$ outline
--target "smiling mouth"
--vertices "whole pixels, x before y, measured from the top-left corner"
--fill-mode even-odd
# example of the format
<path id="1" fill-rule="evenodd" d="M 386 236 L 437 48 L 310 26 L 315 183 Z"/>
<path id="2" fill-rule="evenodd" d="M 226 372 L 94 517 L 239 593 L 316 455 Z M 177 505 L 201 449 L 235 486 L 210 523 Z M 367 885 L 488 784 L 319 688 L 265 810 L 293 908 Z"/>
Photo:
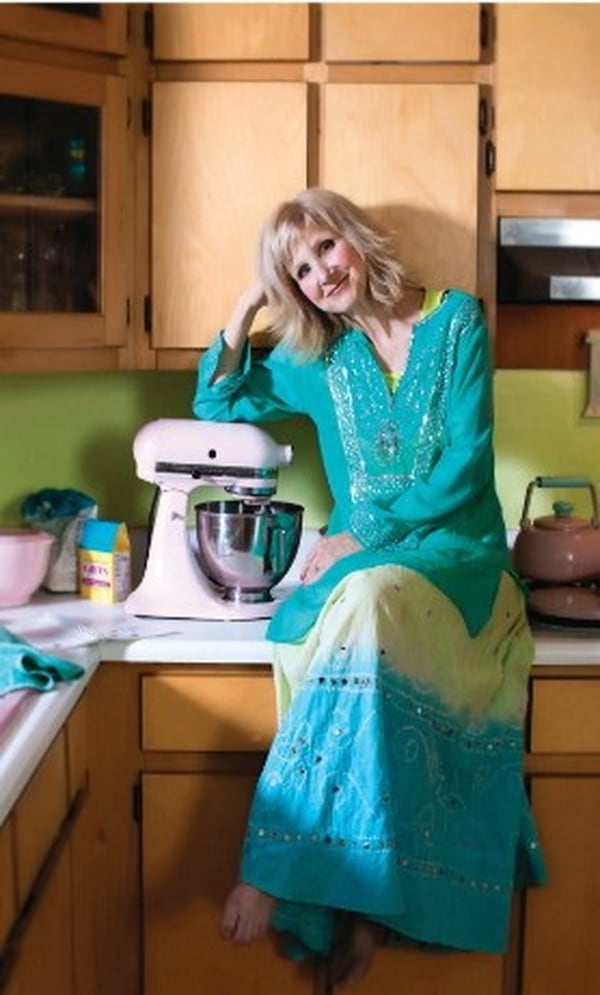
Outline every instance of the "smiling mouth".
<path id="1" fill-rule="evenodd" d="M 326 295 L 328 297 L 335 295 L 341 289 L 345 286 L 349 278 L 349 274 L 345 274 Z"/>

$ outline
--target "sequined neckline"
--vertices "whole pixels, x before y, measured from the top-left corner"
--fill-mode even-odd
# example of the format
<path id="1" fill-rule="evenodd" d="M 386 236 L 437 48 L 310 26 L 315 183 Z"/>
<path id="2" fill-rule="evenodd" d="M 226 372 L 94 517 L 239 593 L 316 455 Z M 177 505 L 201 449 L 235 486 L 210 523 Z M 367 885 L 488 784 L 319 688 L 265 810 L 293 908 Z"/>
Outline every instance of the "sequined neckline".
<path id="1" fill-rule="evenodd" d="M 350 502 L 354 504 L 397 497 L 418 478 L 426 477 L 439 457 L 442 441 L 448 388 L 456 338 L 462 326 L 460 322 L 452 320 L 449 327 L 442 330 L 438 317 L 432 321 L 424 320 L 422 329 L 414 336 L 404 373 L 394 394 L 387 388 L 385 375 L 375 356 L 369 339 L 358 329 L 350 329 L 336 341 L 326 358 L 326 375 L 348 468 Z M 438 312 L 437 306 L 428 316 Z"/>
<path id="2" fill-rule="evenodd" d="M 398 393 L 398 389 L 410 365 L 416 329 L 430 319 L 440 308 L 447 293 L 446 289 L 439 290 L 427 287 L 424 291 L 423 303 L 418 317 L 414 323 L 408 348 L 406 362 L 402 371 L 384 371 L 378 362 L 372 345 L 363 331 L 355 326 L 348 326 L 346 332 L 352 332 L 360 336 L 364 340 L 385 384 L 386 391 L 393 397 Z"/>

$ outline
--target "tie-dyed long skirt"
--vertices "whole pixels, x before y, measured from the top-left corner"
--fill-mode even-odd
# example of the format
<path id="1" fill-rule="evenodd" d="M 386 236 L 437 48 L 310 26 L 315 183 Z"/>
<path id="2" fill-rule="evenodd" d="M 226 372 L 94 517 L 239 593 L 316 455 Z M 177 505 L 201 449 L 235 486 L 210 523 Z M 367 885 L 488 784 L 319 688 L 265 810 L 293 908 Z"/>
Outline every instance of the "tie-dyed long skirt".
<path id="1" fill-rule="evenodd" d="M 544 866 L 523 782 L 523 725 L 533 648 L 521 592 L 511 577 L 504 574 L 489 622 L 476 637 L 470 637 L 455 606 L 417 572 L 395 566 L 381 566 L 348 576 L 333 592 L 312 631 L 301 644 L 274 644 L 274 663 L 280 724 L 256 789 L 242 855 L 241 879 L 278 898 L 272 925 L 292 936 L 294 955 L 326 954 L 332 945 L 336 912 L 349 909 L 389 928 L 398 938 L 450 948 L 496 952 L 506 949 L 513 888 L 544 882 Z"/>

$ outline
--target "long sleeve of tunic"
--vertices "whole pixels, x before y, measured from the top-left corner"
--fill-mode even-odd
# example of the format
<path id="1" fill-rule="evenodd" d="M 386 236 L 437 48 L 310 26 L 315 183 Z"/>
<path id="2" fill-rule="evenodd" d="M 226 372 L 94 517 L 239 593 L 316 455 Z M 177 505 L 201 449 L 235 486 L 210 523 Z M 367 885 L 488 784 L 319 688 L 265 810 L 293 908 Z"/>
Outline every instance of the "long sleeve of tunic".
<path id="1" fill-rule="evenodd" d="M 395 562 L 417 569 L 449 596 L 462 613 L 470 632 L 477 632 L 488 619 L 502 571 L 508 567 L 504 525 L 494 483 L 492 377 L 488 334 L 479 306 L 471 296 L 455 290 L 445 292 L 437 307 L 416 324 L 406 369 L 395 393 L 390 392 L 369 341 L 359 329 L 347 328 L 324 358 L 302 363 L 282 345 L 255 357 L 247 347 L 238 371 L 212 383 L 224 343 L 219 336 L 201 361 L 192 411 L 197 417 L 210 420 L 267 422 L 294 414 L 306 414 L 316 425 L 324 467 L 334 502 L 327 530 L 331 533 L 349 530 L 365 548 L 337 562 L 319 581 L 304 587 L 279 610 L 270 627 L 271 639 L 299 639 L 315 618 L 331 590 L 348 572 L 383 563 Z"/>

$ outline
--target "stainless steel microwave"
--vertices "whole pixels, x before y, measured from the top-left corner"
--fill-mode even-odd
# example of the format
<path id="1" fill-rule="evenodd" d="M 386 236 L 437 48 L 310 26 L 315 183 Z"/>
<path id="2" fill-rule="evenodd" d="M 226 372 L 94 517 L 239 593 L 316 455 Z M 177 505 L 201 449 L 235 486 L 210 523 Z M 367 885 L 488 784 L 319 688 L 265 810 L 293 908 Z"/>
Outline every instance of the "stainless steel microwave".
<path id="1" fill-rule="evenodd" d="M 498 222 L 497 273 L 498 303 L 529 303 L 600 302 L 600 219 L 500 217 Z"/>

